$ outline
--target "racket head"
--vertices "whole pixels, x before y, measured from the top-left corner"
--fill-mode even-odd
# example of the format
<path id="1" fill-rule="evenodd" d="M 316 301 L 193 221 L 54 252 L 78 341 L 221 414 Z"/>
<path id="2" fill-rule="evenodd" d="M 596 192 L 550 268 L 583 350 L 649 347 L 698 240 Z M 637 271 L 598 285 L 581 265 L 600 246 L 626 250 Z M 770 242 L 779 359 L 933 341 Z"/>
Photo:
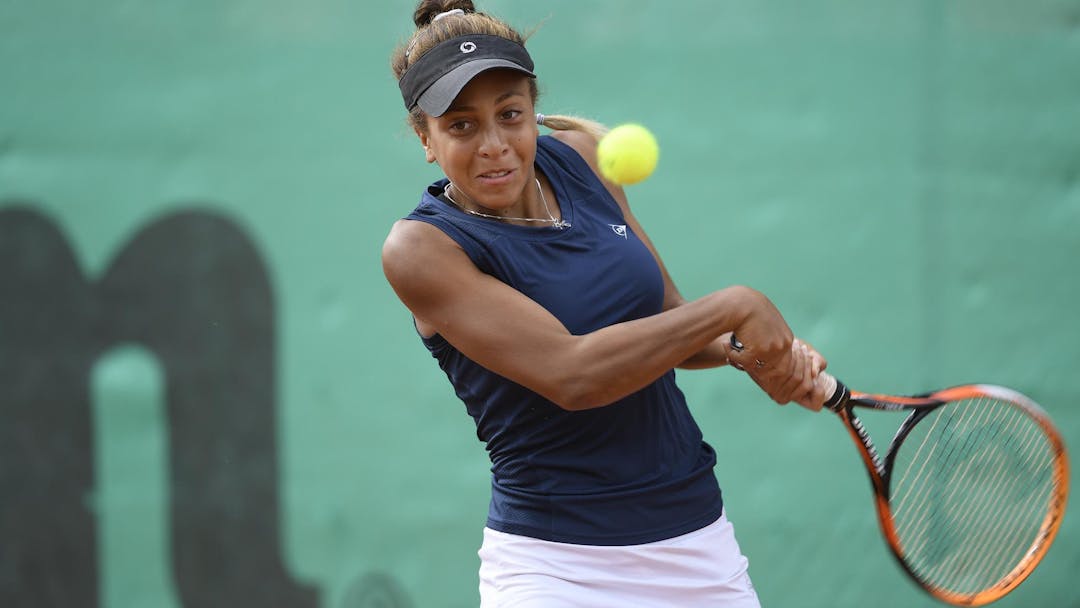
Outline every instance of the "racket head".
<path id="1" fill-rule="evenodd" d="M 893 397 L 852 392 L 842 409 L 855 421 L 852 406 L 912 411 L 898 431 L 879 470 L 880 478 L 875 484 L 878 519 L 890 550 L 913 580 L 938 599 L 957 606 L 980 606 L 1001 598 L 1019 585 L 1044 557 L 1060 527 L 1068 494 L 1068 460 L 1062 437 L 1044 410 L 1029 398 L 1011 389 L 985 383 L 954 387 L 918 397 Z"/>

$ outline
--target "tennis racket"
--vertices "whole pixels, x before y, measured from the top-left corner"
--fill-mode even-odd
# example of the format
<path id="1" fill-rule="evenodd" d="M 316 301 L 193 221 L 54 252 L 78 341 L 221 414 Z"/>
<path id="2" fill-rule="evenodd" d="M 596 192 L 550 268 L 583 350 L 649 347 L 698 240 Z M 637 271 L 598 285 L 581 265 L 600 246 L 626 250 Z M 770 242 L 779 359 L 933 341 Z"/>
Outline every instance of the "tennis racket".
<path id="1" fill-rule="evenodd" d="M 999 599 L 1017 587 L 1043 559 L 1061 525 L 1068 493 L 1068 462 L 1061 436 L 1043 409 L 1027 397 L 1009 388 L 984 384 L 957 386 L 910 398 L 854 392 L 825 372 L 817 377 L 826 394 L 832 394 L 823 406 L 839 415 L 857 446 L 872 483 L 879 525 L 891 551 L 907 574 L 932 596 L 956 606 L 980 606 Z M 856 407 L 906 413 L 883 460 L 855 411 Z"/>
<path id="2" fill-rule="evenodd" d="M 1043 559 L 1061 525 L 1068 493 L 1068 461 L 1062 437 L 1042 408 L 1029 398 L 1010 388 L 985 384 L 964 385 L 910 397 L 855 392 L 824 371 L 816 378 L 822 394 L 830 396 L 822 406 L 836 413 L 852 436 L 870 477 L 879 524 L 889 548 L 905 572 L 932 596 L 956 606 L 981 606 L 999 599 L 1017 587 Z M 855 407 L 906 414 L 882 459 L 856 412 Z M 740 352 L 744 345 L 731 335 L 731 347 Z"/>

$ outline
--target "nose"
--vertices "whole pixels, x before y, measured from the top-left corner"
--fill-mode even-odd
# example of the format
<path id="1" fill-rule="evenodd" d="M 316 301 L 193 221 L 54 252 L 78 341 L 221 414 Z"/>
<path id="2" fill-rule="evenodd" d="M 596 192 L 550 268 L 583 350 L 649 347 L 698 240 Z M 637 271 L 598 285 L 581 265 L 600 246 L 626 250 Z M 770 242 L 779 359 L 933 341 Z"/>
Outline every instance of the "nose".
<path id="1" fill-rule="evenodd" d="M 504 132 L 496 125 L 492 125 L 485 129 L 482 135 L 479 150 L 480 155 L 487 158 L 492 158 L 500 156 L 506 152 L 509 146 Z"/>

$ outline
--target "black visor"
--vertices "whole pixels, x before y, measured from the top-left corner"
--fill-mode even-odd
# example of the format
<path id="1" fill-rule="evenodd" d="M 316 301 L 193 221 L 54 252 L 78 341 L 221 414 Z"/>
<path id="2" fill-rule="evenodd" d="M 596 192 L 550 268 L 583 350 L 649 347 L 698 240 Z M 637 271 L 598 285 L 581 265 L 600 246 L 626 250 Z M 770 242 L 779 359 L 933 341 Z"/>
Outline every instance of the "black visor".
<path id="1" fill-rule="evenodd" d="M 407 111 L 412 111 L 417 105 L 429 116 L 437 117 L 443 115 L 461 90 L 478 74 L 484 71 L 497 68 L 507 68 L 535 78 L 533 61 L 524 47 L 502 37 L 487 35 L 468 35 L 454 38 L 441 43 L 428 51 L 408 69 L 399 81 L 399 85 Z"/>

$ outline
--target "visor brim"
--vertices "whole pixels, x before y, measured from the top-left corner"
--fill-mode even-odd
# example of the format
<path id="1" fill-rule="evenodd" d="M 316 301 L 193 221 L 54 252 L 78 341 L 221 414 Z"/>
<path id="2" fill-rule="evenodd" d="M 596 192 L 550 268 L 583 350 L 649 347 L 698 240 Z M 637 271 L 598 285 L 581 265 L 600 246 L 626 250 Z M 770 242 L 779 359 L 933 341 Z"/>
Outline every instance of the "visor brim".
<path id="1" fill-rule="evenodd" d="M 442 116 L 467 84 L 480 73 L 494 69 L 511 69 L 531 78 L 535 78 L 535 73 L 512 61 L 498 58 L 476 60 L 460 65 L 435 81 L 417 100 L 417 105 L 428 115 L 434 117 Z"/>

